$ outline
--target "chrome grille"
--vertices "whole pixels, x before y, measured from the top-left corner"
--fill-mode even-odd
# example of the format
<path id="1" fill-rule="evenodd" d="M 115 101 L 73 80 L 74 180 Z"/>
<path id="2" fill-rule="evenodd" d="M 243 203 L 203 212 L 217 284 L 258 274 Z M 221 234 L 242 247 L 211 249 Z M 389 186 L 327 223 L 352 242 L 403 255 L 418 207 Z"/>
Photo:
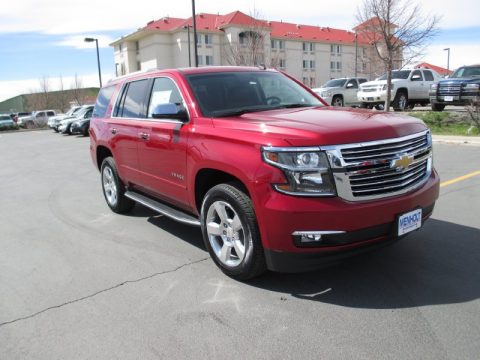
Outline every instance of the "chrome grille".
<path id="1" fill-rule="evenodd" d="M 428 130 L 424 132 L 400 138 L 366 143 L 342 145 L 326 149 L 333 169 L 338 195 L 346 200 L 357 201 L 375 199 L 406 193 L 422 185 L 430 176 L 432 165 L 432 151 L 431 138 Z"/>
<path id="2" fill-rule="evenodd" d="M 459 95 L 461 91 L 461 84 L 441 84 L 440 82 L 438 89 L 438 95 L 443 96 L 448 95 L 446 96 L 453 95 Z"/>

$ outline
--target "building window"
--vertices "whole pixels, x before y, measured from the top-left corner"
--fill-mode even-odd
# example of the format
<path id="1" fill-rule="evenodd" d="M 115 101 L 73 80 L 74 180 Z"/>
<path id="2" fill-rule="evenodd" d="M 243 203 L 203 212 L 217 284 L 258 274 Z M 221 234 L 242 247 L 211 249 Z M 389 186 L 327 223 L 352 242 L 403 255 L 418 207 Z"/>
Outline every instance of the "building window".
<path id="1" fill-rule="evenodd" d="M 334 55 L 341 56 L 342 50 L 342 45 L 339 45 L 331 44 L 331 54 Z"/>
<path id="2" fill-rule="evenodd" d="M 281 69 L 285 69 L 286 67 L 286 60 L 284 59 L 280 59 L 279 62 L 279 66 Z"/>
<path id="3" fill-rule="evenodd" d="M 315 60 L 310 60 L 310 69 L 313 70 L 315 69 Z"/>
<path id="4" fill-rule="evenodd" d="M 336 68 L 339 73 L 342 69 L 342 62 L 336 62 Z"/>
<path id="5" fill-rule="evenodd" d="M 136 54 L 139 54 L 139 41 L 135 41 L 135 46 Z"/>
<path id="6" fill-rule="evenodd" d="M 307 70 L 309 65 L 309 61 L 307 60 L 303 60 L 303 69 L 306 70 Z"/>
<path id="7" fill-rule="evenodd" d="M 141 65 L 140 61 L 136 61 L 138 62 L 136 63 L 137 69 L 135 70 L 140 71 L 141 69 Z"/>
<path id="8" fill-rule="evenodd" d="M 366 73 L 367 71 L 367 64 L 366 62 L 362 62 L 362 67 L 363 73 Z"/>
<path id="9" fill-rule="evenodd" d="M 197 58 L 197 62 L 199 66 L 202 66 L 203 64 L 203 57 L 202 55 L 198 55 Z"/>
<path id="10" fill-rule="evenodd" d="M 206 36 L 205 34 L 205 44 L 207 47 L 211 47 L 213 43 L 213 36 L 211 34 L 207 34 Z"/>
<path id="11" fill-rule="evenodd" d="M 122 49 L 122 44 L 121 42 L 118 46 L 118 49 L 121 53 Z"/>
<path id="12" fill-rule="evenodd" d="M 310 42 L 304 42 L 302 46 L 303 51 L 305 52 L 309 51 L 311 52 L 315 51 L 315 44 Z"/>
<path id="13" fill-rule="evenodd" d="M 315 83 L 315 79 L 316 78 L 312 77 L 310 79 L 310 84 L 309 84 L 311 88 L 315 87 L 316 81 Z"/>
<path id="14" fill-rule="evenodd" d="M 309 80 L 309 78 L 307 77 L 303 77 L 302 82 L 304 85 L 308 86 Z"/>
<path id="15" fill-rule="evenodd" d="M 336 63 L 333 61 L 331 61 L 330 64 L 330 69 L 331 71 L 335 71 L 336 67 Z"/>
<path id="16" fill-rule="evenodd" d="M 279 40 L 278 42 L 279 48 L 280 50 L 284 50 L 285 48 L 285 44 L 283 40 Z"/>
<path id="17" fill-rule="evenodd" d="M 271 49 L 276 49 L 276 40 L 273 40 L 272 38 L 271 43 Z"/>
<path id="18" fill-rule="evenodd" d="M 197 35 L 197 47 L 201 46 L 202 42 L 202 36 L 198 34 Z"/>
<path id="19" fill-rule="evenodd" d="M 209 55 L 206 55 L 206 63 L 204 63 L 208 66 L 214 65 L 213 64 L 213 56 Z"/>

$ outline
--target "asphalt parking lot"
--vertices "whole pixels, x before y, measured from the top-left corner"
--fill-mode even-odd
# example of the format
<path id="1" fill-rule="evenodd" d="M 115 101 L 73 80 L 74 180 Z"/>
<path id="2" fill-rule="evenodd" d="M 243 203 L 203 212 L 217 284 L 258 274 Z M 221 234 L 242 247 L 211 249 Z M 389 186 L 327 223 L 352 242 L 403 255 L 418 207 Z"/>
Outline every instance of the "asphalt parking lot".
<path id="1" fill-rule="evenodd" d="M 240 283 L 226 277 L 214 266 L 204 248 L 199 229 L 178 224 L 137 205 L 131 214 L 124 216 L 111 213 L 102 197 L 99 174 L 89 159 L 89 138 L 59 135 L 49 131 L 0 134 L 0 359 L 225 359 L 478 359 L 480 352 L 480 174 L 480 147 L 435 143 L 435 163 L 444 184 L 432 218 L 422 229 L 390 247 L 352 259 L 335 266 L 311 273 L 290 275 L 271 273 L 250 283 Z"/>

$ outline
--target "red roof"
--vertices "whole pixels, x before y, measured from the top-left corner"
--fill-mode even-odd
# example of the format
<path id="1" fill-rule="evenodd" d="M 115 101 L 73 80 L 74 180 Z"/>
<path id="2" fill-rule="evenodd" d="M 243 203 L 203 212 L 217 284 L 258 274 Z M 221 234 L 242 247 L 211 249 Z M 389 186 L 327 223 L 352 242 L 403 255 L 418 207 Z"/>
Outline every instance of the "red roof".
<path id="1" fill-rule="evenodd" d="M 353 29 L 354 31 L 374 29 L 378 27 L 382 24 L 382 20 L 381 20 L 377 17 L 372 17 L 372 18 L 358 25 Z M 397 25 L 392 23 L 392 28 L 396 28 L 398 27 Z"/>
<path id="2" fill-rule="evenodd" d="M 414 67 L 417 68 L 425 68 L 433 70 L 442 76 L 446 75 L 450 75 L 454 72 L 452 70 L 448 70 L 444 68 L 434 65 L 424 62 L 419 64 L 418 64 Z"/>
<path id="3" fill-rule="evenodd" d="M 272 21 L 258 20 L 239 11 L 236 11 L 225 15 L 209 14 L 202 13 L 196 15 L 196 25 L 198 31 L 203 31 L 220 32 L 225 27 L 233 25 L 246 26 L 262 26 L 269 29 L 272 38 L 281 39 L 296 39 L 308 41 L 317 41 L 337 43 L 349 43 L 351 44 L 355 42 L 355 33 L 345 30 L 314 26 Z M 174 31 L 188 25 L 193 26 L 192 18 L 185 19 L 166 17 L 155 21 L 149 22 L 144 29 L 166 31 Z M 368 44 L 368 41 L 359 34 L 358 41 L 362 44 Z"/>

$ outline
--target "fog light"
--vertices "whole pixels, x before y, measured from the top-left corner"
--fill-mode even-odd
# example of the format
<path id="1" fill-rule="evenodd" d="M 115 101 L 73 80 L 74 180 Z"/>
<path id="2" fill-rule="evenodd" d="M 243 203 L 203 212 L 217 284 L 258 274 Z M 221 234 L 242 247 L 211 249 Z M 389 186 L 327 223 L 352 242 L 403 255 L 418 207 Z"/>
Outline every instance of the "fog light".
<path id="1" fill-rule="evenodd" d="M 326 235 L 330 235 L 341 234 L 346 233 L 343 231 L 296 231 L 292 233 L 292 236 L 295 244 L 300 247 L 305 246 L 321 246 L 323 237 Z"/>

